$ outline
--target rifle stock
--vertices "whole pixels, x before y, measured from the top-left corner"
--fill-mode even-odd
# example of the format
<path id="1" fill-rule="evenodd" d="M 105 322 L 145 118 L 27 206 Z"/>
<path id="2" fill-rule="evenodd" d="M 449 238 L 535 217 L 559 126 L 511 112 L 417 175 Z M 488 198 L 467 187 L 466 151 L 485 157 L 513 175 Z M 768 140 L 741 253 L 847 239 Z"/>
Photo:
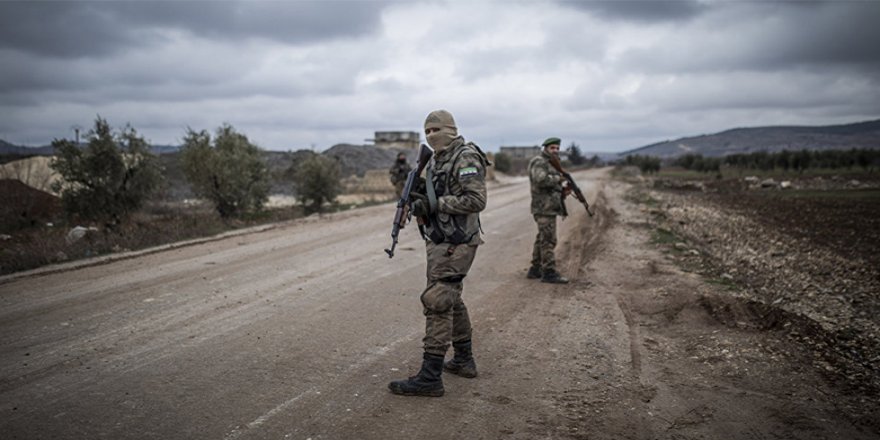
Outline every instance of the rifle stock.
<path id="1" fill-rule="evenodd" d="M 400 229 L 404 228 L 407 222 L 411 219 L 410 206 L 410 194 L 418 178 L 433 155 L 434 149 L 422 143 L 419 150 L 417 166 L 409 172 L 405 185 L 397 204 L 391 232 L 392 242 L 391 248 L 384 251 L 388 254 L 389 258 L 393 258 L 395 248 L 398 242 L 398 237 Z"/>
<path id="2" fill-rule="evenodd" d="M 593 217 L 594 215 L 583 193 L 574 180 L 570 173 L 566 172 L 562 167 L 560 162 L 558 156 L 551 154 L 550 164 L 567 179 L 570 187 L 575 196 L 584 206 L 589 216 Z"/>

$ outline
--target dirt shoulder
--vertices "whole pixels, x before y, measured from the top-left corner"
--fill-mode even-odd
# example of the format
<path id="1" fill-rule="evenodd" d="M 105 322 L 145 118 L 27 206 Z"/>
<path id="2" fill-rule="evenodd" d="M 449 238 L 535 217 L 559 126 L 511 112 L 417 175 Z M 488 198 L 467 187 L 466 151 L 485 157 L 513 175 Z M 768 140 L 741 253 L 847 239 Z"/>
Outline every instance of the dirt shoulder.
<path id="1" fill-rule="evenodd" d="M 859 189 L 791 190 L 750 190 L 734 184 L 719 182 L 709 184 L 700 191 L 660 191 L 641 188 L 630 193 L 631 199 L 640 200 L 663 237 L 658 240 L 668 242 L 677 260 L 684 266 L 730 287 L 732 295 L 759 311 L 764 318 L 758 326 L 783 330 L 814 354 L 812 363 L 834 380 L 856 393 L 875 395 L 880 391 L 880 290 L 880 216 L 880 191 Z"/>
<path id="2" fill-rule="evenodd" d="M 600 341 L 583 345 L 577 358 L 581 363 L 569 375 L 576 386 L 555 398 L 568 420 L 569 432 L 573 438 L 875 438 L 880 429 L 876 423 L 879 408 L 868 392 L 854 392 L 852 388 L 828 377 L 826 368 L 807 343 L 792 334 L 791 324 L 768 325 L 767 310 L 742 297 L 732 284 L 693 270 L 684 260 L 686 252 L 676 250 L 673 243 L 658 242 L 657 230 L 663 226 L 656 211 L 633 196 L 633 185 L 613 181 L 606 186 L 601 215 L 611 218 L 599 241 L 585 248 L 586 263 L 580 271 L 591 283 L 582 294 L 589 303 L 601 304 L 606 297 L 614 297 L 626 327 L 609 316 L 593 332 L 605 333 L 626 332 L 630 344 L 628 353 L 614 351 Z"/>

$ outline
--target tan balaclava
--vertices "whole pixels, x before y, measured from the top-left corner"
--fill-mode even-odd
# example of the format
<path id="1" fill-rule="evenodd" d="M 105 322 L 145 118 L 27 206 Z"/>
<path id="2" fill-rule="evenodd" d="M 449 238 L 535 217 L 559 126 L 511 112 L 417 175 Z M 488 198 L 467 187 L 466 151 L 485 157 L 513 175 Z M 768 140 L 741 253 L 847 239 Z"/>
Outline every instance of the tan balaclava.
<path id="1" fill-rule="evenodd" d="M 427 117 L 425 123 L 425 129 L 434 128 L 439 128 L 439 131 L 426 135 L 427 143 L 437 152 L 443 151 L 450 146 L 450 145 L 458 136 L 457 128 L 452 114 L 445 110 L 437 110 L 430 113 Z"/>

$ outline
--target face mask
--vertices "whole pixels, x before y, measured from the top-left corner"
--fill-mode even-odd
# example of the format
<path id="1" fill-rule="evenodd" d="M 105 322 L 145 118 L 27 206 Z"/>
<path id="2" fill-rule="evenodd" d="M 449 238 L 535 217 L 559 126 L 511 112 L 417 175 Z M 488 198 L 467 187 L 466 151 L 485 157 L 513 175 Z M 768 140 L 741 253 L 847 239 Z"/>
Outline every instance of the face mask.
<path id="1" fill-rule="evenodd" d="M 427 117 L 425 123 L 425 129 L 432 128 L 439 128 L 439 130 L 425 136 L 428 143 L 434 150 L 438 152 L 448 148 L 451 143 L 458 137 L 457 128 L 453 116 L 447 110 L 437 110 L 430 113 Z"/>
<path id="2" fill-rule="evenodd" d="M 404 158 L 400 158 L 396 161 L 399 163 L 401 163 L 401 164 L 406 162 L 406 159 Z"/>
<path id="3" fill-rule="evenodd" d="M 426 136 L 428 144 L 436 151 L 444 151 L 457 137 L 457 131 L 447 127 L 443 127 L 438 131 L 430 134 Z"/>

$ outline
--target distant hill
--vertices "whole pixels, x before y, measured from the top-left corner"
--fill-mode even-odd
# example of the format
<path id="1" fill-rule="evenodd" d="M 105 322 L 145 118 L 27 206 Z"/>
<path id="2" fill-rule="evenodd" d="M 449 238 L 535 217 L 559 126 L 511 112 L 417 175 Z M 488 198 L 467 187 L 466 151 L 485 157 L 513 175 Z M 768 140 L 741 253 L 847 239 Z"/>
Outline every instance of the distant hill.
<path id="1" fill-rule="evenodd" d="M 150 151 L 154 154 L 158 155 L 163 154 L 169 154 L 178 152 L 182 146 L 164 145 L 150 145 Z"/>
<path id="2" fill-rule="evenodd" d="M 32 156 L 39 155 L 46 156 L 55 154 L 54 147 L 49 145 L 38 147 L 21 146 L 12 144 L 3 140 L 0 140 L 0 155 L 7 156 Z M 151 145 L 150 148 L 153 154 L 166 154 L 178 152 L 181 146 L 165 145 Z"/>
<path id="3" fill-rule="evenodd" d="M 340 165 L 341 172 L 342 176 L 355 175 L 363 177 L 367 170 L 376 169 L 385 169 L 390 168 L 399 151 L 379 148 L 372 145 L 363 145 L 337 144 L 321 153 L 326 156 L 336 158 Z M 415 156 L 416 152 L 414 151 L 407 151 L 409 161 L 412 163 L 416 160 Z"/>
<path id="4" fill-rule="evenodd" d="M 725 156 L 731 154 L 756 152 L 760 151 L 775 152 L 786 150 L 835 150 L 857 148 L 880 149 L 880 120 L 842 125 L 820 126 L 776 126 L 733 129 L 714 134 L 696 136 L 661 142 L 619 153 L 620 157 L 637 154 L 666 158 L 672 158 L 691 153 L 711 157 Z"/>
<path id="5" fill-rule="evenodd" d="M 15 155 L 23 156 L 46 155 L 52 155 L 54 151 L 53 147 L 50 145 L 39 147 L 31 147 L 14 145 L 3 140 L 0 140 L 0 155 L 6 155 L 10 156 Z"/>

